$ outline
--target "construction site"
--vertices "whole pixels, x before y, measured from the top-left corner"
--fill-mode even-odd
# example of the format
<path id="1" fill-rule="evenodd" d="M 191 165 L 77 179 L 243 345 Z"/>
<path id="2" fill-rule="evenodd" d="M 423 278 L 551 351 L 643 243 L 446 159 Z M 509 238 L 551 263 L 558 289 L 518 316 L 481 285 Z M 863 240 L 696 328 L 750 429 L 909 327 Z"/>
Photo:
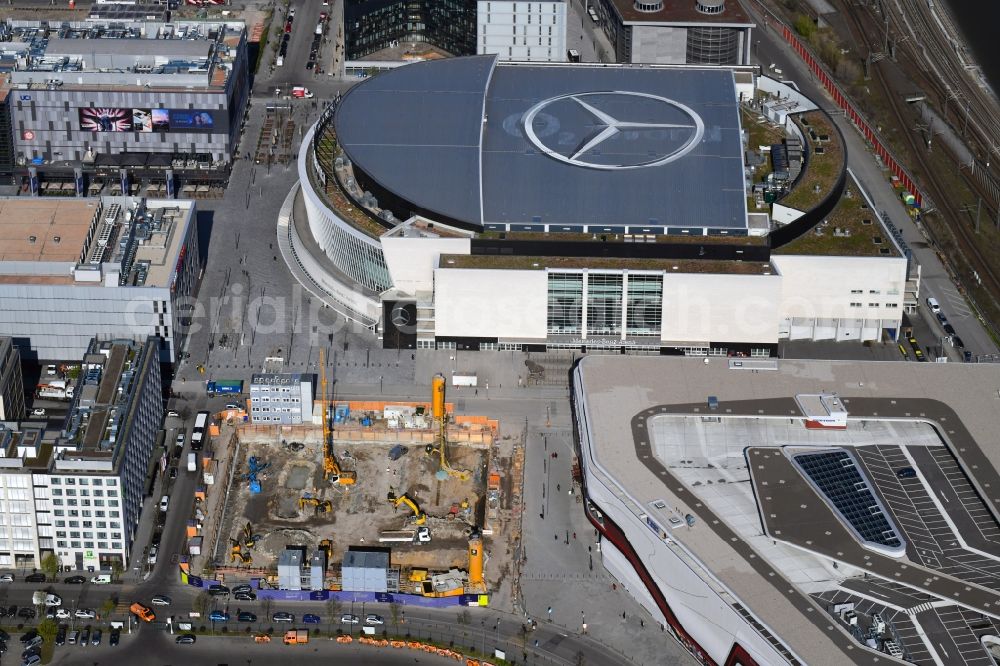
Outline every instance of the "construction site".
<path id="1" fill-rule="evenodd" d="M 196 519 L 188 533 L 202 548 L 190 550 L 192 571 L 210 572 L 223 580 L 259 578 L 261 588 L 308 591 L 327 590 L 413 594 L 430 597 L 489 594 L 510 571 L 510 552 L 519 528 L 510 521 L 520 497 L 520 457 L 498 435 L 499 423 L 485 416 L 455 415 L 453 404 L 446 401 L 446 380 L 441 374 L 433 376 L 426 401 L 338 401 L 330 394 L 328 377 L 319 376 L 312 424 L 288 426 L 245 423 L 241 411 L 216 414 L 223 427 L 213 446 L 227 448 L 229 462 L 211 492 L 225 494 L 217 535 L 202 534 Z M 359 576 L 358 569 L 385 569 L 384 575 L 370 570 Z M 501 548 L 489 547 L 498 538 Z"/>

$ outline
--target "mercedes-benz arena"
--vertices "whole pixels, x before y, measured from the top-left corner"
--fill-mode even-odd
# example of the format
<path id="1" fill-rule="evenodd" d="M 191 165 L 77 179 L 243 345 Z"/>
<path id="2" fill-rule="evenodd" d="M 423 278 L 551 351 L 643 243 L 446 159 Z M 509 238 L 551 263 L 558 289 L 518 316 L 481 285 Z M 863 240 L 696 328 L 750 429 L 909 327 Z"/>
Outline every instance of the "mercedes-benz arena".
<path id="1" fill-rule="evenodd" d="M 748 212 L 750 173 L 744 163 L 748 134 L 741 118 L 754 106 L 759 80 L 750 68 L 504 63 L 488 55 L 412 64 L 372 77 L 333 102 L 307 136 L 299 158 L 300 186 L 289 195 L 279 220 L 278 241 L 291 270 L 308 289 L 345 315 L 370 327 L 388 347 L 486 349 L 587 348 L 666 353 L 773 355 L 779 338 L 869 340 L 898 335 L 908 264 L 888 232 L 882 250 L 858 252 L 839 242 L 811 244 L 800 254 L 778 247 L 767 211 Z M 825 212 L 844 195 L 862 201 L 861 187 L 846 180 L 846 155 L 834 170 Z M 804 232 L 821 223 L 820 214 L 807 208 L 783 233 L 797 225 Z M 796 92 L 798 111 L 822 112 Z M 803 132 L 789 119 L 787 132 Z"/>

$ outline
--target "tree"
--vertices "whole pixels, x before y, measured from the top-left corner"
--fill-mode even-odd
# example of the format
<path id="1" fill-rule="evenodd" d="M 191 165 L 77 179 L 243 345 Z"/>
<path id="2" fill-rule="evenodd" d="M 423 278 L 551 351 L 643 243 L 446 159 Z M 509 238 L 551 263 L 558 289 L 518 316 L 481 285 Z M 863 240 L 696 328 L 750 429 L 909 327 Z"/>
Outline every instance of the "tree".
<path id="1" fill-rule="evenodd" d="M 107 598 L 103 603 L 101 607 L 102 618 L 106 620 L 117 606 L 117 599 L 113 596 Z"/>
<path id="2" fill-rule="evenodd" d="M 50 644 L 53 642 L 58 630 L 58 627 L 55 621 L 51 619 L 46 619 L 38 624 L 37 630 L 39 634 L 44 640 L 45 644 Z"/>
<path id="3" fill-rule="evenodd" d="M 112 577 L 115 581 L 119 581 L 124 572 L 124 568 L 123 563 L 119 560 L 115 560 L 112 564 Z"/>
<path id="4" fill-rule="evenodd" d="M 271 622 L 271 613 L 273 605 L 273 600 L 269 597 L 265 597 L 260 600 L 260 605 L 262 616 L 262 621 Z"/>
<path id="5" fill-rule="evenodd" d="M 210 597 L 206 591 L 201 591 L 195 598 L 192 603 L 192 608 L 202 616 L 204 616 L 210 604 Z"/>
<path id="6" fill-rule="evenodd" d="M 53 553 L 49 553 L 43 557 L 41 561 L 41 568 L 48 578 L 55 579 L 59 571 L 60 565 L 60 560 Z"/>
<path id="7" fill-rule="evenodd" d="M 793 24 L 795 29 L 799 34 L 808 39 L 816 32 L 816 25 L 808 15 L 804 14 L 798 14 L 795 19 Z"/>
<path id="8" fill-rule="evenodd" d="M 389 605 L 390 616 L 394 625 L 394 629 L 396 634 L 398 634 L 398 626 L 401 614 L 401 604 L 394 602 Z"/>
<path id="9" fill-rule="evenodd" d="M 328 630 L 330 625 L 334 622 L 337 615 L 339 615 L 342 609 L 342 603 L 339 598 L 332 596 L 326 601 L 326 610 L 328 617 Z"/>

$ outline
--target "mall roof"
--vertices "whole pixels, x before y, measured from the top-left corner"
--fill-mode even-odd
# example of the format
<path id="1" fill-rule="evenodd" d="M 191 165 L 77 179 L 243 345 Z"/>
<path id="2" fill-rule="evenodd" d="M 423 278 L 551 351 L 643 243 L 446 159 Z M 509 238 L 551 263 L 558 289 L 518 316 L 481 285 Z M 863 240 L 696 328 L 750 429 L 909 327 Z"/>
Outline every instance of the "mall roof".
<path id="1" fill-rule="evenodd" d="M 336 113 L 337 137 L 360 178 L 362 173 L 422 215 L 447 218 L 476 227 L 482 224 L 652 224 L 665 227 L 743 230 L 747 228 L 738 103 L 732 71 L 725 69 L 638 66 L 540 65 L 500 63 L 491 55 L 412 64 L 379 74 L 346 93 Z"/>

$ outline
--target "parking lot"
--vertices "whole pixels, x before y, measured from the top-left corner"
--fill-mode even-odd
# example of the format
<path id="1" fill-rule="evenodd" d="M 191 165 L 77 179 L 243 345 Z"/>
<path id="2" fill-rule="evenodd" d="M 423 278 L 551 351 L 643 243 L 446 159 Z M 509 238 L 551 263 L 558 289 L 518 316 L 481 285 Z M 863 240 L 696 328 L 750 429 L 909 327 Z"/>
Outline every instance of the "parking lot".
<path id="1" fill-rule="evenodd" d="M 903 652 L 906 659 L 918 664 L 932 664 L 933 660 L 913 622 L 908 614 L 843 590 L 831 590 L 812 596 L 831 612 L 834 604 L 854 603 L 856 612 L 869 617 L 877 613 L 886 622 L 889 633 Z M 873 594 L 872 590 L 864 590 L 868 594 Z M 864 581 L 863 586 L 869 581 Z"/>
<path id="2" fill-rule="evenodd" d="M 939 476 L 944 482 L 933 484 L 942 494 L 951 522 L 939 510 L 937 504 L 929 495 L 920 477 L 900 479 L 895 472 L 912 464 L 899 446 L 877 446 L 857 448 L 858 455 L 908 542 L 907 553 L 912 560 L 965 581 L 979 584 L 992 589 L 1000 589 L 1000 560 L 978 554 L 963 548 L 951 525 L 982 525 L 985 530 L 997 529 L 995 522 L 989 514 L 975 518 L 968 514 L 951 517 L 952 511 L 964 511 L 964 503 L 948 501 L 948 493 L 954 495 L 955 489 L 941 471 Z M 935 457 L 930 454 L 929 447 L 912 447 L 912 457 L 921 459 L 916 468 L 923 475 L 926 468 L 938 465 Z M 956 465 L 953 457 L 943 446 L 938 454 L 946 456 Z"/>
<path id="3" fill-rule="evenodd" d="M 947 664 L 966 664 L 970 666 L 994 666 L 993 660 L 979 642 L 978 635 L 989 634 L 996 634 L 996 627 L 991 620 L 985 619 L 977 613 L 955 606 L 940 608 L 933 608 L 916 615 L 917 621 L 927 634 L 940 658 Z"/>

